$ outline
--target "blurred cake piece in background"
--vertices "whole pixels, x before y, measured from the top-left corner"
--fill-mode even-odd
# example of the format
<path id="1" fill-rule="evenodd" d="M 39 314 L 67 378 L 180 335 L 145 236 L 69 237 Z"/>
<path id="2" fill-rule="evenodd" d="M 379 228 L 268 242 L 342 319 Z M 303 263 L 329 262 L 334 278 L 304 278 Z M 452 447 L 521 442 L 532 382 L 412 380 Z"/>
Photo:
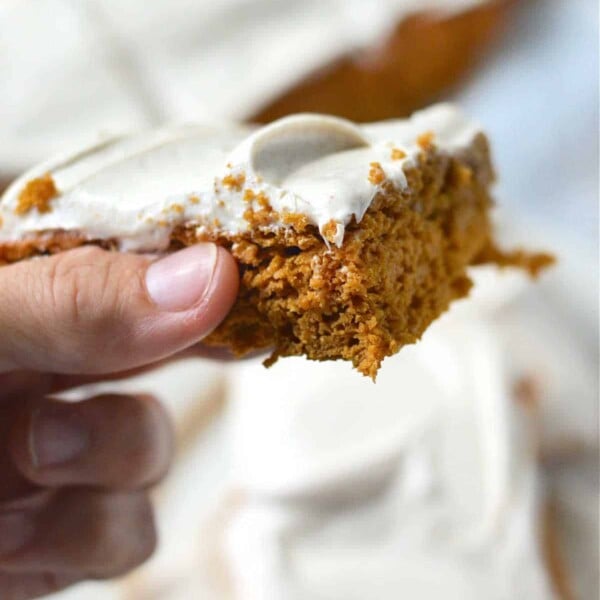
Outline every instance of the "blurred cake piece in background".
<path id="1" fill-rule="evenodd" d="M 364 122 L 405 116 L 437 99 L 454 87 L 479 63 L 504 29 L 513 0 L 464 1 L 448 0 L 400 0 L 392 3 L 396 10 L 396 25 L 391 32 L 367 47 L 358 48 L 337 60 L 318 69 L 304 78 L 280 96 L 267 104 L 251 118 L 258 122 L 267 122 L 288 114 L 307 111 L 333 114 L 356 121 Z"/>
<path id="2" fill-rule="evenodd" d="M 271 120 L 283 114 L 302 111 L 329 112 L 364 121 L 403 116 L 430 103 L 478 62 L 503 26 L 511 0 L 263 0 L 153 0 L 22 0 L 3 3 L 0 12 L 0 38 L 2 42 L 0 96 L 11 100 L 0 103 L 0 177 L 11 177 L 47 156 L 97 141 L 100 135 L 120 133 L 144 126 L 157 126 L 165 122 L 239 120 Z"/>

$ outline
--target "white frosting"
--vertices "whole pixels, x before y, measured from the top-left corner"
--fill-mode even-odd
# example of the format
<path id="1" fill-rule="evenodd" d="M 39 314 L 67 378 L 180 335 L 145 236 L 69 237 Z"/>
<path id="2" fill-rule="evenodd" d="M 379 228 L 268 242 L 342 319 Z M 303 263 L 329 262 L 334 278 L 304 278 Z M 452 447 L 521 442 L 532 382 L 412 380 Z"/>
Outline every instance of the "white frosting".
<path id="1" fill-rule="evenodd" d="M 0 103 L 0 174 L 10 176 L 61 150 L 96 140 L 100 130 L 118 133 L 142 126 L 155 126 L 166 121 L 244 119 L 313 71 L 350 52 L 379 43 L 406 16 L 416 12 L 433 10 L 444 15 L 462 10 L 484 0 L 270 0 L 151 0 L 4 0 L 0 4 L 0 95 L 7 100 Z"/>
<path id="2" fill-rule="evenodd" d="M 232 125 L 219 127 L 184 126 L 113 139 L 42 164 L 27 172 L 8 189 L 0 202 L 0 242 L 10 242 L 41 231 L 59 229 L 80 233 L 88 238 L 117 239 L 122 250 L 160 250 L 167 247 L 171 230 L 183 222 L 235 234 L 250 227 L 244 215 L 249 206 L 260 211 L 258 198 L 248 202 L 247 191 L 263 195 L 277 213 L 300 213 L 321 229 L 332 221 L 337 225 L 336 244 L 341 246 L 345 227 L 353 217 L 360 221 L 380 187 L 369 179 L 371 163 L 379 162 L 389 182 L 402 190 L 408 188 L 404 168 L 412 164 L 421 150 L 417 143 L 418 136 L 431 130 L 435 135 L 435 143 L 443 153 L 462 150 L 470 145 L 480 129 L 450 105 L 436 105 L 407 119 L 360 126 L 338 118 L 310 114 L 287 117 L 254 131 Z M 51 175 L 60 193 L 51 203 L 51 212 L 40 214 L 35 208 L 24 215 L 15 214 L 19 196 L 27 182 L 46 173 Z M 394 159 L 391 152 L 396 148 L 405 152 L 405 158 Z M 268 227 L 286 227 L 283 222 Z"/>
<path id="3" fill-rule="evenodd" d="M 521 598 L 544 599 L 552 598 L 539 554 L 535 476 L 535 451 L 528 416 L 513 403 L 499 343 L 485 313 L 486 295 L 469 310 L 453 311 L 431 326 L 421 343 L 384 362 L 376 384 L 357 378 L 336 363 L 311 363 L 302 359 L 285 359 L 267 371 L 255 365 L 242 365 L 232 380 L 234 464 L 233 481 L 246 492 L 246 500 L 232 518 L 226 534 L 227 567 L 234 580 L 237 600 L 261 600 L 321 598 L 331 600 L 418 598 L 446 598 L 453 600 Z"/>

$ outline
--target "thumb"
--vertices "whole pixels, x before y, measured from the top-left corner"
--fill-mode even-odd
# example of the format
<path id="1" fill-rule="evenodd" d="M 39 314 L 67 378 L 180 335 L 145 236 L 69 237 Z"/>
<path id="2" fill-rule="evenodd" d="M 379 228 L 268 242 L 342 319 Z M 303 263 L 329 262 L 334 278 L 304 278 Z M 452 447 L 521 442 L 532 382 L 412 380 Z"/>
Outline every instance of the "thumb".
<path id="1" fill-rule="evenodd" d="M 216 327 L 229 311 L 237 295 L 239 275 L 235 261 L 227 251 L 211 243 L 201 243 L 155 261 L 145 256 L 107 252 L 96 247 L 85 247 L 0 268 L 0 371 L 18 368 L 64 373 L 88 374 L 121 371 L 162 359 L 199 341 Z"/>

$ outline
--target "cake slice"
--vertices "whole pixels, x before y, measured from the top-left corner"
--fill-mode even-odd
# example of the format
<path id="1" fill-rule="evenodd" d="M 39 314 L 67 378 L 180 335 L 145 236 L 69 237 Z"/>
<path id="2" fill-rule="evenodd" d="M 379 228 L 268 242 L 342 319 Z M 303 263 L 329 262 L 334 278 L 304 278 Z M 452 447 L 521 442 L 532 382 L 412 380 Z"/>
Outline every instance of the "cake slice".
<path id="1" fill-rule="evenodd" d="M 290 82 L 289 87 L 267 101 L 252 117 L 253 122 L 266 123 L 289 114 L 308 111 L 317 111 L 362 122 L 407 116 L 416 110 L 445 95 L 447 91 L 463 82 L 485 59 L 494 47 L 499 50 L 497 42 L 509 28 L 514 0 L 398 0 L 383 7 L 384 3 L 368 2 L 378 15 L 380 24 L 386 23 L 372 43 L 364 44 L 355 38 L 346 52 L 332 60 L 325 61 L 315 69 Z M 369 25 L 378 27 L 366 17 Z M 361 29 L 368 29 L 366 23 Z"/>
<path id="2" fill-rule="evenodd" d="M 363 374 L 374 377 L 383 359 L 418 339 L 432 321 L 471 288 L 467 266 L 486 260 L 505 262 L 524 261 L 535 272 L 551 259 L 545 256 L 504 255 L 495 249 L 490 226 L 490 185 L 494 178 L 487 141 L 480 129 L 450 105 L 439 105 L 414 115 L 411 119 L 360 126 L 338 118 L 309 114 L 287 117 L 257 130 L 233 126 L 213 127 L 186 126 L 109 140 L 42 165 L 25 174 L 8 189 L 0 202 L 0 261 L 9 262 L 91 243 L 119 251 L 164 252 L 209 239 L 228 248 L 240 264 L 241 286 L 237 300 L 227 319 L 205 340 L 206 344 L 226 347 L 239 356 L 262 348 L 272 351 L 267 366 L 281 356 L 304 355 L 316 360 L 347 359 Z"/>

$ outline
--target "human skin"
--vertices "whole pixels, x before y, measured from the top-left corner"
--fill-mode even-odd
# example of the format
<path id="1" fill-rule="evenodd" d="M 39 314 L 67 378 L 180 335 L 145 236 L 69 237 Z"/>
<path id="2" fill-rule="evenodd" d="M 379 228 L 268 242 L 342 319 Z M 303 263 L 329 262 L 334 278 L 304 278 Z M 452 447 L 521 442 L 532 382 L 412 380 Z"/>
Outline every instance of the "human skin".
<path id="1" fill-rule="evenodd" d="M 207 355 L 200 342 L 226 315 L 238 294 L 238 268 L 228 252 L 211 244 L 199 244 L 163 258 L 113 253 L 89 247 L 0 268 L 0 597 L 4 600 L 24 600 L 48 594 L 87 579 L 104 579 L 124 574 L 144 561 L 153 551 L 157 538 L 147 490 L 166 474 L 172 453 L 173 439 L 169 422 L 160 404 L 150 396 L 102 395 L 77 403 L 65 403 L 53 397 L 58 393 L 83 384 L 119 378 L 186 355 Z"/>

